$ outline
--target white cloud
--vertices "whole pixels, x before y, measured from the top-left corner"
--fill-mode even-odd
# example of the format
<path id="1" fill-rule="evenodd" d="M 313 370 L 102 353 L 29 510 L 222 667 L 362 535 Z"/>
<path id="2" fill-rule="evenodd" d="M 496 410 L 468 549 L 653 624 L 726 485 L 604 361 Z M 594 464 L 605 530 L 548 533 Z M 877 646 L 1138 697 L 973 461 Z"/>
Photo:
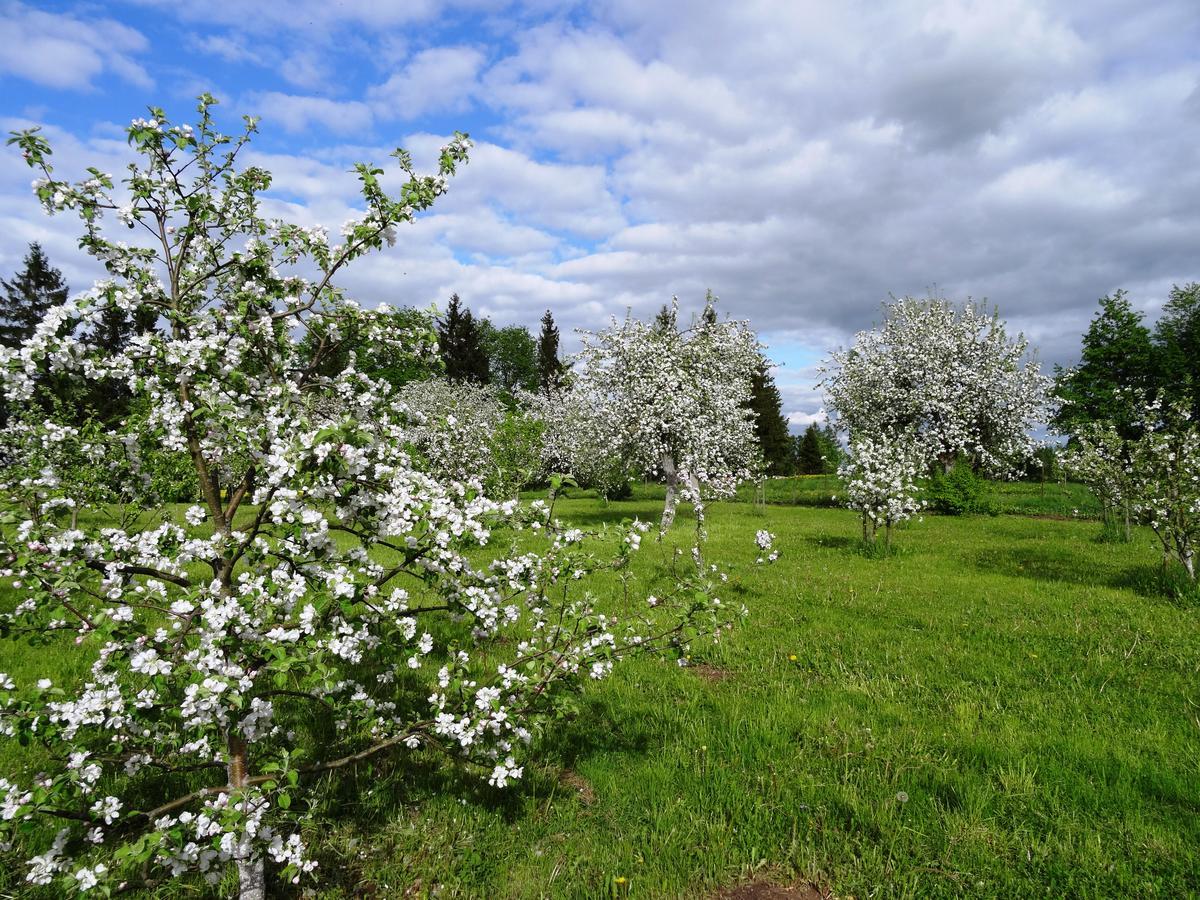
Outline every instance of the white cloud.
<path id="1" fill-rule="evenodd" d="M 248 106 L 261 110 L 263 127 L 278 125 L 291 133 L 307 132 L 314 125 L 320 125 L 344 138 L 353 132 L 368 128 L 373 120 L 370 107 L 360 101 L 341 101 L 320 97 L 285 94 L 280 92 L 253 93 L 244 100 Z"/>
<path id="2" fill-rule="evenodd" d="M 484 62 L 484 55 L 474 47 L 457 46 L 433 48 L 419 52 L 399 71 L 382 84 L 368 90 L 368 97 L 379 116 L 385 118 L 411 120 L 435 110 L 441 113 L 461 111 L 468 106 L 475 91 L 476 76 Z"/>
<path id="3" fill-rule="evenodd" d="M 134 29 L 108 18 L 89 19 L 39 10 L 11 1 L 0 8 L 0 73 L 6 73 L 53 88 L 84 90 L 91 88 L 93 79 L 105 72 L 112 72 L 121 79 L 140 88 L 150 88 L 154 82 L 133 56 L 147 48 L 147 40 Z"/>

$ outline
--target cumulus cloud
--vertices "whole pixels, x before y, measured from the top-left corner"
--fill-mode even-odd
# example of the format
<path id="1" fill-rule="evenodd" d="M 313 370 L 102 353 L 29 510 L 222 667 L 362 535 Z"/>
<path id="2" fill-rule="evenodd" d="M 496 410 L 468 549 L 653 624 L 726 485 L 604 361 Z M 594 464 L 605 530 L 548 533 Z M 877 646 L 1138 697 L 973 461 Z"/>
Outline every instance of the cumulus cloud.
<path id="1" fill-rule="evenodd" d="M 107 71 L 140 88 L 152 87 L 153 81 L 134 56 L 147 48 L 147 41 L 139 31 L 108 18 L 80 18 L 70 14 L 47 12 L 12 1 L 0 7 L 0 73 L 10 74 L 47 87 L 80 90 L 90 89 L 95 78 Z"/>
<path id="2" fill-rule="evenodd" d="M 459 46 L 431 48 L 417 53 L 405 66 L 380 85 L 372 87 L 367 93 L 373 107 L 381 117 L 412 120 L 432 111 L 443 113 L 461 111 L 470 103 L 474 93 L 476 76 L 484 62 L 484 55 L 477 48 Z"/>
<path id="3" fill-rule="evenodd" d="M 343 134 L 369 127 L 372 122 L 372 113 L 367 105 L 359 101 L 339 101 L 321 97 L 287 94 L 279 92 L 263 92 L 249 95 L 245 100 L 246 105 L 260 110 L 264 127 L 278 125 L 292 133 L 306 132 L 318 125 L 334 133 Z"/>

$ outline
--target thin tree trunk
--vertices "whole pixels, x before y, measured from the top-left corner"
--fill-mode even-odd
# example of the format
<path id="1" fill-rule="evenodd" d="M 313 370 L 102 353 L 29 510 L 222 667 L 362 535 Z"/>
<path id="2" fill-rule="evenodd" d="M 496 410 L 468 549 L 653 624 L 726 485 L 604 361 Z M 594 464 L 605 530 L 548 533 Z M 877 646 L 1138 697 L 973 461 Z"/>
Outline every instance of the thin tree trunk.
<path id="1" fill-rule="evenodd" d="M 892 524 L 890 520 L 886 523 L 885 530 L 885 552 L 890 554 L 892 529 Z"/>
<path id="2" fill-rule="evenodd" d="M 264 862 L 261 855 L 256 854 L 247 859 L 239 859 L 237 863 L 239 880 L 239 900 L 265 900 L 266 895 Z M 244 740 L 230 733 L 228 740 L 229 760 L 227 768 L 229 787 L 236 792 L 245 786 L 247 774 L 247 748 Z"/>
<path id="3" fill-rule="evenodd" d="M 863 541 L 864 545 L 869 545 L 873 544 L 873 535 L 871 530 L 868 516 L 864 513 L 862 518 L 863 534 Z"/>
<path id="4" fill-rule="evenodd" d="M 660 527 L 659 539 L 666 534 L 673 524 L 676 512 L 678 475 L 674 459 L 669 453 L 664 453 L 660 460 L 660 467 L 664 474 L 666 482 L 666 497 Z"/>

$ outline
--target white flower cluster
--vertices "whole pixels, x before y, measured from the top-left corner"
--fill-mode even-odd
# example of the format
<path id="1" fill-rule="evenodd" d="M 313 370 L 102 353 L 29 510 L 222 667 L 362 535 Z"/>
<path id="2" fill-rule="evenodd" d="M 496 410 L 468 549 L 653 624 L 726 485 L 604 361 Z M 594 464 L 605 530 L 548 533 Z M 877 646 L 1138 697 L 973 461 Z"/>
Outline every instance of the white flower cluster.
<path id="1" fill-rule="evenodd" d="M 911 434 L 930 462 L 938 462 L 948 468 L 956 456 L 963 454 L 994 474 L 1007 474 L 1034 450 L 1031 429 L 1043 419 L 1049 383 L 1034 361 L 1025 361 L 1028 345 L 1023 336 L 1010 340 L 999 317 L 970 302 L 960 307 L 941 299 L 919 300 L 904 297 L 885 306 L 885 319 L 880 329 L 858 333 L 851 348 L 834 352 L 822 367 L 822 385 L 826 393 L 826 404 L 853 442 L 864 437 L 879 439 L 884 435 Z"/>
<path id="2" fill-rule="evenodd" d="M 1159 540 L 1165 561 L 1175 560 L 1193 581 L 1197 578 L 1196 556 L 1200 550 L 1200 427 L 1184 404 L 1145 403 L 1140 416 L 1133 424 L 1134 437 L 1124 438 L 1113 423 L 1102 422 L 1078 429 L 1072 446 L 1063 457 L 1067 468 L 1077 477 L 1088 483 L 1106 506 L 1125 506 L 1135 518 L 1151 526 Z"/>
<path id="3" fill-rule="evenodd" d="M 894 438 L 886 434 L 879 438 L 861 437 L 851 443 L 849 457 L 839 468 L 839 476 L 846 484 L 846 506 L 859 512 L 862 518 L 864 542 L 874 543 L 878 529 L 882 526 L 889 544 L 892 526 L 909 518 L 924 506 L 917 496 L 917 481 L 924 468 L 924 454 L 919 443 L 909 434 Z"/>
<path id="4" fill-rule="evenodd" d="M 610 483 L 634 476 L 654 477 L 666 482 L 667 496 L 662 525 L 664 532 L 673 520 L 677 497 L 695 504 L 699 513 L 706 497 L 731 497 L 739 482 L 749 477 L 761 463 L 750 409 L 751 377 L 761 363 L 760 345 L 746 322 L 717 320 L 711 295 L 705 313 L 684 330 L 676 325 L 677 303 L 674 299 L 665 321 L 643 322 L 630 317 L 596 333 L 585 332 L 576 370 L 567 390 L 542 401 L 538 412 L 546 422 L 547 468 L 570 472 L 582 481 Z"/>

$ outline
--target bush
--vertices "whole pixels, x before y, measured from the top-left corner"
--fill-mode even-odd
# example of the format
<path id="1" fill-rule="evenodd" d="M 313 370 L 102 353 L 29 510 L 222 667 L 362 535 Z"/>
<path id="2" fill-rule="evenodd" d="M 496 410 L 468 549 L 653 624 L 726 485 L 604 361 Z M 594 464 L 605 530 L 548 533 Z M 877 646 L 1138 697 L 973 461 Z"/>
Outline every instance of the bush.
<path id="1" fill-rule="evenodd" d="M 977 514 L 998 515 L 1000 510 L 999 504 L 992 495 L 990 483 L 975 472 L 969 463 L 959 459 L 948 474 L 937 470 L 930 480 L 925 492 L 928 506 L 932 510 L 949 515 L 972 515 Z"/>

